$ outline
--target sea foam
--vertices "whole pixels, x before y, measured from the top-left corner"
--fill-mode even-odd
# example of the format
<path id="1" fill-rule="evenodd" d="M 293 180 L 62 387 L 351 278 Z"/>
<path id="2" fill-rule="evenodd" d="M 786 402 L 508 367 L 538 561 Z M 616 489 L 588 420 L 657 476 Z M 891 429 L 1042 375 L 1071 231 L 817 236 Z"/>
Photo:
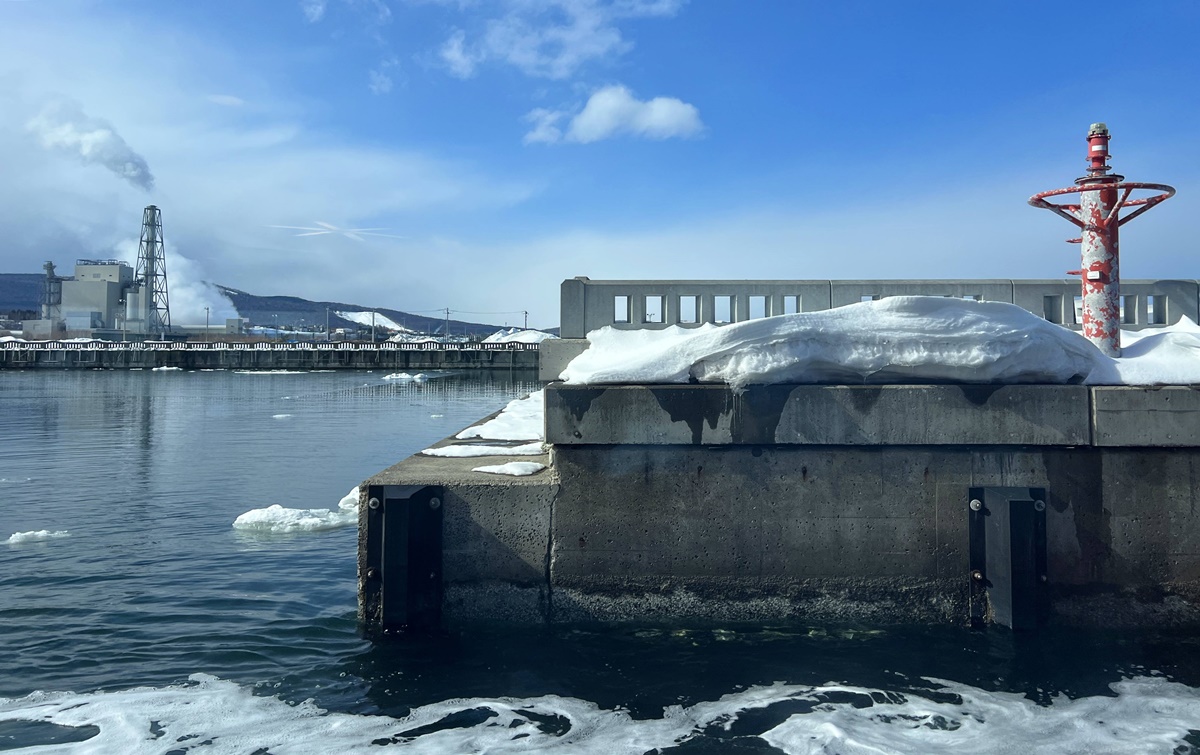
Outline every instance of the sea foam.
<path id="1" fill-rule="evenodd" d="M 664 750 L 695 743 L 704 751 L 777 748 L 788 753 L 971 755 L 975 753 L 1176 753 L 1196 721 L 1200 691 L 1159 677 L 1140 677 L 1112 683 L 1112 694 L 1070 699 L 1059 695 L 1043 706 L 1017 693 L 992 692 L 953 682 L 931 680 L 930 696 L 829 683 L 818 686 L 776 684 L 737 691 L 712 701 L 665 707 L 659 717 L 636 718 L 621 708 L 607 709 L 585 700 L 556 696 L 453 699 L 414 708 L 403 717 L 326 712 L 311 700 L 294 702 L 253 694 L 251 689 L 204 674 L 193 674 L 184 685 L 96 693 L 36 692 L 20 699 L 0 699 L 0 721 L 33 721 L 99 731 L 67 752 L 161 753 L 181 742 L 204 742 L 204 752 L 369 753 L 394 744 L 398 750 L 442 753 L 564 752 L 603 755 Z"/>

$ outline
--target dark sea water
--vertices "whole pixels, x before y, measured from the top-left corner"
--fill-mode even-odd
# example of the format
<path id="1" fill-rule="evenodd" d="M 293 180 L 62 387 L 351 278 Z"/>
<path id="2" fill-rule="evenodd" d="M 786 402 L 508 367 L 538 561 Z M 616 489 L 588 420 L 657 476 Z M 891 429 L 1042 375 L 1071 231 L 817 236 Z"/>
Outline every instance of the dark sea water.
<path id="1" fill-rule="evenodd" d="M 704 753 L 708 752 L 879 753 L 1184 753 L 1200 751 L 1200 638 L 1188 633 L 1050 631 L 1031 637 L 954 627 L 750 626 L 646 626 L 452 630 L 436 638 L 365 641 L 355 618 L 355 529 L 332 514 L 358 481 L 454 432 L 538 386 L 501 377 L 441 376 L 421 382 L 385 380 L 385 373 L 130 372 L 0 372 L 0 749 L 24 753 L 256 753 L 425 752 Z M 331 510 L 331 528 L 271 534 L 233 528 L 239 514 L 271 506 Z"/>

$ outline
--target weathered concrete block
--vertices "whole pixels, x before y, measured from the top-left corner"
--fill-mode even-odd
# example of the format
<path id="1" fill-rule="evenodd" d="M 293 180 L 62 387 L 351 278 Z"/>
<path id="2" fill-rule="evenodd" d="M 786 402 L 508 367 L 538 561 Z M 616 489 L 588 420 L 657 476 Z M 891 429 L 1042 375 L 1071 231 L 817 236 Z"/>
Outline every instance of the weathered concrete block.
<path id="1" fill-rule="evenodd" d="M 538 354 L 538 379 L 542 381 L 553 381 L 557 380 L 570 361 L 590 347 L 590 342 L 584 338 L 573 339 L 567 338 L 560 339 L 548 339 L 539 343 Z"/>
<path id="2" fill-rule="evenodd" d="M 1090 441 L 1088 389 L 1081 386 L 1010 385 L 754 386 L 737 395 L 724 385 L 578 386 L 556 383 L 546 388 L 546 441 L 561 445 L 593 444 L 712 445 L 727 444 L 898 445 L 1087 445 Z"/>
<path id="3" fill-rule="evenodd" d="M 1200 446 L 1200 388 L 1173 386 L 1159 387 L 1092 387 L 1096 445 L 1108 447 L 1181 446 Z"/>

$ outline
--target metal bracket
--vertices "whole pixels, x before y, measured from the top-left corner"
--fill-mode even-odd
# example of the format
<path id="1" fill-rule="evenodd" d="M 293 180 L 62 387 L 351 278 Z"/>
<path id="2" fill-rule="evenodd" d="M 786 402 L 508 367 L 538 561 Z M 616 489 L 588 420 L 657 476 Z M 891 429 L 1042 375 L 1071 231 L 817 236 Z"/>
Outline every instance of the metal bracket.
<path id="1" fill-rule="evenodd" d="M 1018 630 L 1032 630 L 1044 623 L 1048 610 L 1046 539 L 1046 507 L 1047 493 L 1044 488 L 986 487 L 969 489 L 968 505 L 970 582 L 973 606 L 982 604 L 979 598 L 986 596 L 987 616 L 972 616 L 973 621 L 989 621 Z"/>
<path id="2" fill-rule="evenodd" d="M 385 631 L 434 631 L 440 627 L 443 595 L 442 558 L 443 489 L 437 486 L 384 485 L 368 486 L 366 511 L 364 516 L 365 534 L 362 538 L 359 581 L 362 616 L 369 629 Z"/>

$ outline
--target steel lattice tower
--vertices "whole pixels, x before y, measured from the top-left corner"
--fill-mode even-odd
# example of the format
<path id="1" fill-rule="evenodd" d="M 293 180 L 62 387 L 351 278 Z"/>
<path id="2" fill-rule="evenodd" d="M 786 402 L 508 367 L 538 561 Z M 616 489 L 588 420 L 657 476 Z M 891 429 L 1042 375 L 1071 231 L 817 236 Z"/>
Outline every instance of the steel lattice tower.
<path id="1" fill-rule="evenodd" d="M 164 245 L 162 231 L 161 212 L 155 205 L 145 207 L 135 275 L 135 280 L 142 285 L 141 311 L 140 315 L 146 335 L 161 334 L 171 330 Z"/>

